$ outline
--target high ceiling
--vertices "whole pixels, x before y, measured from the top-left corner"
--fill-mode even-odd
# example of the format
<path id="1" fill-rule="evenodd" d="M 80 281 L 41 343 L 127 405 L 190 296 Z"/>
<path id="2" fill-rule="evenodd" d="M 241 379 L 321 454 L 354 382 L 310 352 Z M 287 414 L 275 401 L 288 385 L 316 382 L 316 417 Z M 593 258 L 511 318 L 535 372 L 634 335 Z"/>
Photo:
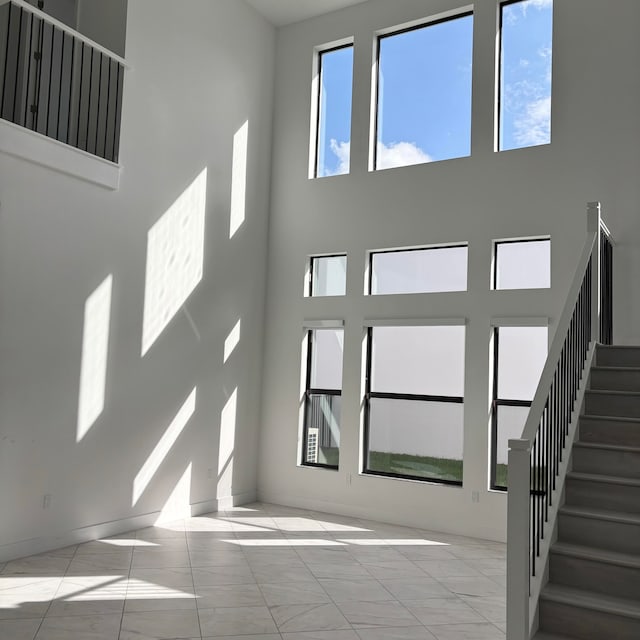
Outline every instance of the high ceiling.
<path id="1" fill-rule="evenodd" d="M 277 27 L 282 26 L 303 20 L 350 6 L 359 4 L 368 0 L 245 0 Z"/>

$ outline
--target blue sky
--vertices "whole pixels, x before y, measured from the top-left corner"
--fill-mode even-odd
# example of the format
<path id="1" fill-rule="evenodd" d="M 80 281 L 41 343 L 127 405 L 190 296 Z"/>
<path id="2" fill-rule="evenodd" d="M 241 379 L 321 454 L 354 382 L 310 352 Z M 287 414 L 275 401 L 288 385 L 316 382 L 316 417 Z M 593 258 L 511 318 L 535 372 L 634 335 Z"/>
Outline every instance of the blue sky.
<path id="1" fill-rule="evenodd" d="M 468 156 L 470 151 L 473 16 L 469 15 L 380 39 L 378 114 L 376 168 L 380 169 Z M 503 49 L 500 83 L 500 124 L 499 149 L 504 150 L 549 143 L 550 137 L 552 0 L 528 0 L 503 6 L 501 42 Z M 317 176 L 349 173 L 352 72 L 353 66 L 353 48 L 348 47 L 323 54 Z"/>

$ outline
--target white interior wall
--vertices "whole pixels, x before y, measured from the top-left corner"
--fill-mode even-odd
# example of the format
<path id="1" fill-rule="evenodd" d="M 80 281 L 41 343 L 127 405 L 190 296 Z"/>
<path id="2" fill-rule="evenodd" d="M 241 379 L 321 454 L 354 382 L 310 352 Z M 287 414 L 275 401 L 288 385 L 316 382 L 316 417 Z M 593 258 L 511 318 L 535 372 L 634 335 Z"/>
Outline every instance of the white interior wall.
<path id="1" fill-rule="evenodd" d="M 106 2 L 99 0 L 77 0 L 77 29 L 84 35 L 117 54 L 121 56 L 125 56 L 125 49 L 127 14 L 127 8 L 128 0 L 110 0 Z M 163 8 L 159 5 L 148 13 L 147 20 L 154 22 Z"/>
<path id="2" fill-rule="evenodd" d="M 462 4 L 449 0 L 406 0 L 399 2 L 371 0 L 365 4 L 279 29 L 276 59 L 276 91 L 266 333 L 258 488 L 261 498 L 279 503 L 317 508 L 501 540 L 505 537 L 506 495 L 488 491 L 488 423 L 490 323 L 492 316 L 550 317 L 550 341 L 585 238 L 587 202 L 600 199 L 607 222 L 618 240 L 615 271 L 615 341 L 640 344 L 640 292 L 634 284 L 640 274 L 640 224 L 638 220 L 640 153 L 639 134 L 640 82 L 635 68 L 640 49 L 635 27 L 640 19 L 640 5 L 634 0 L 563 0 L 554 2 L 552 144 L 502 153 L 494 153 L 494 103 L 497 2 L 476 2 L 474 24 L 472 155 L 466 158 L 371 173 L 367 171 L 372 53 L 375 31 L 456 9 Z M 435 318 L 466 318 L 464 486 L 460 488 L 359 475 L 363 328 L 371 318 Z M 298 467 L 300 348 L 304 319 L 345 319 L 345 339 L 340 464 L 338 472 Z M 351 37 L 355 39 L 354 82 L 350 175 L 314 180 L 307 177 L 313 47 Z M 364 297 L 363 287 L 367 250 L 469 241 L 468 292 L 419 295 Z M 489 291 L 492 239 L 548 235 L 552 238 L 552 289 L 531 291 Z M 301 282 L 308 254 L 348 253 L 347 296 L 305 299 Z"/>
<path id="3" fill-rule="evenodd" d="M 0 153 L 0 504 L 0 560 L 154 522 L 172 495 L 175 510 L 212 511 L 217 505 L 253 499 L 256 490 L 257 442 L 266 260 L 275 29 L 238 0 L 191 0 L 188 8 L 170 0 L 134 0 L 129 3 L 127 57 L 131 67 L 125 80 L 120 161 L 123 167 L 120 189 L 114 192 Z M 141 347 L 148 231 L 205 167 L 208 175 L 204 238 L 204 277 L 179 311 L 142 358 Z M 85 301 L 110 273 L 113 279 L 104 410 L 80 442 L 76 440 Z M 195 411 L 132 508 L 133 483 L 192 390 L 196 388 Z M 234 134 L 249 121 L 246 184 L 246 219 L 229 239 Z M 224 342 L 241 319 L 239 344 L 224 362 Z"/>

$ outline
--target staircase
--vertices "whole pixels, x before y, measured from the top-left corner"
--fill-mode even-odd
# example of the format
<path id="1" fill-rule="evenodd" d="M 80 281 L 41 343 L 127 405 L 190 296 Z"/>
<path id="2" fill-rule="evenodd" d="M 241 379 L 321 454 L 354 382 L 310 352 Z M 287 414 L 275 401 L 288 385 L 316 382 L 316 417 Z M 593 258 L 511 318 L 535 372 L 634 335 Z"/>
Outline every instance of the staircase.
<path id="1" fill-rule="evenodd" d="M 640 347 L 599 346 L 590 375 L 590 386 L 586 394 L 577 437 L 572 453 L 572 469 L 566 476 L 565 503 L 559 511 L 557 540 L 551 548 L 549 559 L 549 581 L 541 593 L 539 603 L 539 629 L 535 640 L 640 640 Z"/>

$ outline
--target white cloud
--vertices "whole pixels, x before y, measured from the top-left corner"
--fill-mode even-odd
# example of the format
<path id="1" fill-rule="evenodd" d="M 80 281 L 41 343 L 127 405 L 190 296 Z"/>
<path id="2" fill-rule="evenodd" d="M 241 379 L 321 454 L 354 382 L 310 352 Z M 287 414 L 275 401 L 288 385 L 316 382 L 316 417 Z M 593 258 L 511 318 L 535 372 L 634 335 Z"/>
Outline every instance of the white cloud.
<path id="1" fill-rule="evenodd" d="M 431 162 L 432 158 L 415 144 L 410 142 L 402 142 L 386 144 L 382 143 L 378 143 L 377 149 L 376 168 L 380 170 L 389 168 L 406 166 Z M 350 141 L 344 142 L 333 139 L 329 142 L 331 150 L 338 160 L 337 168 L 333 171 L 326 171 L 324 175 L 340 175 L 349 173 L 350 161 Z"/>
<path id="2" fill-rule="evenodd" d="M 547 96 L 530 102 L 526 104 L 521 115 L 514 121 L 515 137 L 516 142 L 522 146 L 532 146 L 550 143 L 550 135 L 551 97 Z"/>
<path id="3" fill-rule="evenodd" d="M 406 142 L 390 143 L 388 146 L 379 142 L 377 148 L 376 169 L 385 169 L 431 162 L 432 158 L 415 144 L 410 142 Z"/>
<path id="4" fill-rule="evenodd" d="M 340 175 L 349 173 L 350 165 L 350 141 L 343 142 L 339 142 L 335 139 L 331 139 L 330 144 L 331 151 L 333 152 L 338 159 L 338 165 L 335 171 L 330 171 L 329 169 L 325 169 L 325 175 Z"/>

